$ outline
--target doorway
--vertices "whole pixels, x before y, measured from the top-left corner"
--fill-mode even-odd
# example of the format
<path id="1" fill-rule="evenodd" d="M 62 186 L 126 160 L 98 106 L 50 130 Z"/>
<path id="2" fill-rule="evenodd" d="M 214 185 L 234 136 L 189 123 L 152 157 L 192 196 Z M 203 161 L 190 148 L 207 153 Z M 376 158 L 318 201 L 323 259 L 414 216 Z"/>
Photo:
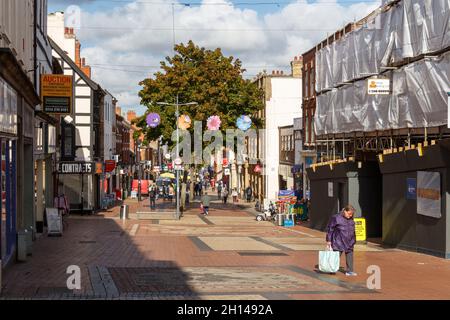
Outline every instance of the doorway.
<path id="1" fill-rule="evenodd" d="M 8 263 L 15 249 L 16 237 L 16 218 L 17 220 L 16 191 L 16 141 L 13 141 L 5 139 L 0 139 L 1 170 L 0 181 L 0 185 L 2 200 L 0 204 L 1 219 L 0 220 L 0 256 L 5 266 Z"/>

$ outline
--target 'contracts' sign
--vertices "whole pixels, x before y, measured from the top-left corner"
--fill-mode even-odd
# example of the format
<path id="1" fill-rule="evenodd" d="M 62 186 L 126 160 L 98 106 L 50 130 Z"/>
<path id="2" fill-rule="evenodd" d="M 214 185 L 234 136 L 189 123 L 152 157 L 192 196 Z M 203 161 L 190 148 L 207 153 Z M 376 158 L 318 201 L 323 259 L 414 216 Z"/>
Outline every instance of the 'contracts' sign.
<path id="1" fill-rule="evenodd" d="M 93 174 L 94 172 L 95 165 L 94 163 L 86 162 L 67 162 L 63 163 L 59 163 L 58 169 L 58 173 L 61 174 Z"/>

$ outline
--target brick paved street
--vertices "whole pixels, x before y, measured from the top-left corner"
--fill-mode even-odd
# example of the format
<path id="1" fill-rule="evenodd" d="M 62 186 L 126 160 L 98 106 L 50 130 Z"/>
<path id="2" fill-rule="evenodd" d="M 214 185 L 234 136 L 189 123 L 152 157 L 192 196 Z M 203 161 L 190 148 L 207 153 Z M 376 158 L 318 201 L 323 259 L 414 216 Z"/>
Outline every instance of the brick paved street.
<path id="1" fill-rule="evenodd" d="M 173 212 L 169 203 L 156 213 L 148 213 L 140 219 L 119 220 L 119 207 L 95 216 L 71 216 L 69 230 L 60 238 L 43 236 L 34 243 L 34 252 L 27 262 L 13 265 L 6 270 L 3 276 L 3 298 L 70 299 L 308 299 L 450 299 L 450 261 L 425 255 L 391 249 L 385 249 L 376 244 L 360 245 L 356 246 L 355 261 L 357 277 L 349 278 L 340 272 L 335 275 L 320 274 L 316 270 L 318 251 L 324 248 L 324 234 L 301 225 L 290 229 L 276 226 L 268 222 L 257 222 L 252 213 L 241 206 L 213 204 L 209 217 L 200 216 L 197 202 L 189 207 L 180 221 L 172 220 Z M 70 264 L 81 267 L 81 291 L 72 292 L 66 288 L 66 269 Z M 382 289 L 374 291 L 367 288 L 366 281 L 369 275 L 365 272 L 370 265 L 378 265 L 381 269 Z M 128 201 L 131 216 L 137 212 L 149 212 L 148 202 Z"/>

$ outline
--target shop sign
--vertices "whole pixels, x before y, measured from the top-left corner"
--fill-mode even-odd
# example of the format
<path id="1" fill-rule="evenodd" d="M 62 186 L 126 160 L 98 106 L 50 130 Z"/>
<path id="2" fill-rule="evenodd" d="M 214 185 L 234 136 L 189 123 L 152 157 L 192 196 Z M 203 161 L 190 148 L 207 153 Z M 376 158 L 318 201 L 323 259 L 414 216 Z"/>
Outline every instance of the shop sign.
<path id="1" fill-rule="evenodd" d="M 354 218 L 355 226 L 356 241 L 366 241 L 366 219 L 364 218 Z"/>
<path id="2" fill-rule="evenodd" d="M 225 169 L 224 171 L 224 175 L 227 176 L 231 175 L 230 174 L 230 169 Z"/>
<path id="3" fill-rule="evenodd" d="M 94 172 L 94 168 L 95 164 L 90 162 L 60 162 L 58 168 L 58 173 L 61 174 L 91 174 Z"/>
<path id="4" fill-rule="evenodd" d="M 328 182 L 328 197 L 332 198 L 334 194 L 333 189 L 333 182 Z"/>
<path id="5" fill-rule="evenodd" d="M 73 92 L 73 76 L 45 74 L 41 76 L 41 97 L 43 104 L 43 111 L 47 113 L 62 114 L 71 114 L 71 108 Z"/>
<path id="6" fill-rule="evenodd" d="M 113 160 L 105 160 L 105 172 L 109 173 L 110 172 L 114 171 L 116 167 L 116 162 Z"/>
<path id="7" fill-rule="evenodd" d="M 368 79 L 368 94 L 371 95 L 389 95 L 390 93 L 390 79 L 384 78 L 372 78 Z"/>

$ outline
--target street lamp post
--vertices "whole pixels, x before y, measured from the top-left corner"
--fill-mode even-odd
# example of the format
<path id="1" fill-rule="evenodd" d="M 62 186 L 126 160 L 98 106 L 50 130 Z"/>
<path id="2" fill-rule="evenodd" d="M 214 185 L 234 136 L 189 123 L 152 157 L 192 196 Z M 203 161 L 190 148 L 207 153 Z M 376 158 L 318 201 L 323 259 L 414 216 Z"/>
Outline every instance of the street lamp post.
<path id="1" fill-rule="evenodd" d="M 176 108 L 175 116 L 176 118 L 176 156 L 178 159 L 179 155 L 179 134 L 178 119 L 180 115 L 179 112 L 179 107 L 181 106 L 198 105 L 198 103 L 196 102 L 192 102 L 181 104 L 179 102 L 179 96 L 177 93 L 176 99 L 176 103 L 172 104 L 164 102 L 160 102 L 156 103 L 159 105 L 170 106 L 175 106 Z M 175 216 L 177 220 L 180 218 L 180 185 L 179 181 L 180 175 L 179 177 L 180 170 L 176 170 L 176 182 L 177 180 L 176 189 L 176 194 L 177 192 L 176 201 L 176 212 Z"/>

